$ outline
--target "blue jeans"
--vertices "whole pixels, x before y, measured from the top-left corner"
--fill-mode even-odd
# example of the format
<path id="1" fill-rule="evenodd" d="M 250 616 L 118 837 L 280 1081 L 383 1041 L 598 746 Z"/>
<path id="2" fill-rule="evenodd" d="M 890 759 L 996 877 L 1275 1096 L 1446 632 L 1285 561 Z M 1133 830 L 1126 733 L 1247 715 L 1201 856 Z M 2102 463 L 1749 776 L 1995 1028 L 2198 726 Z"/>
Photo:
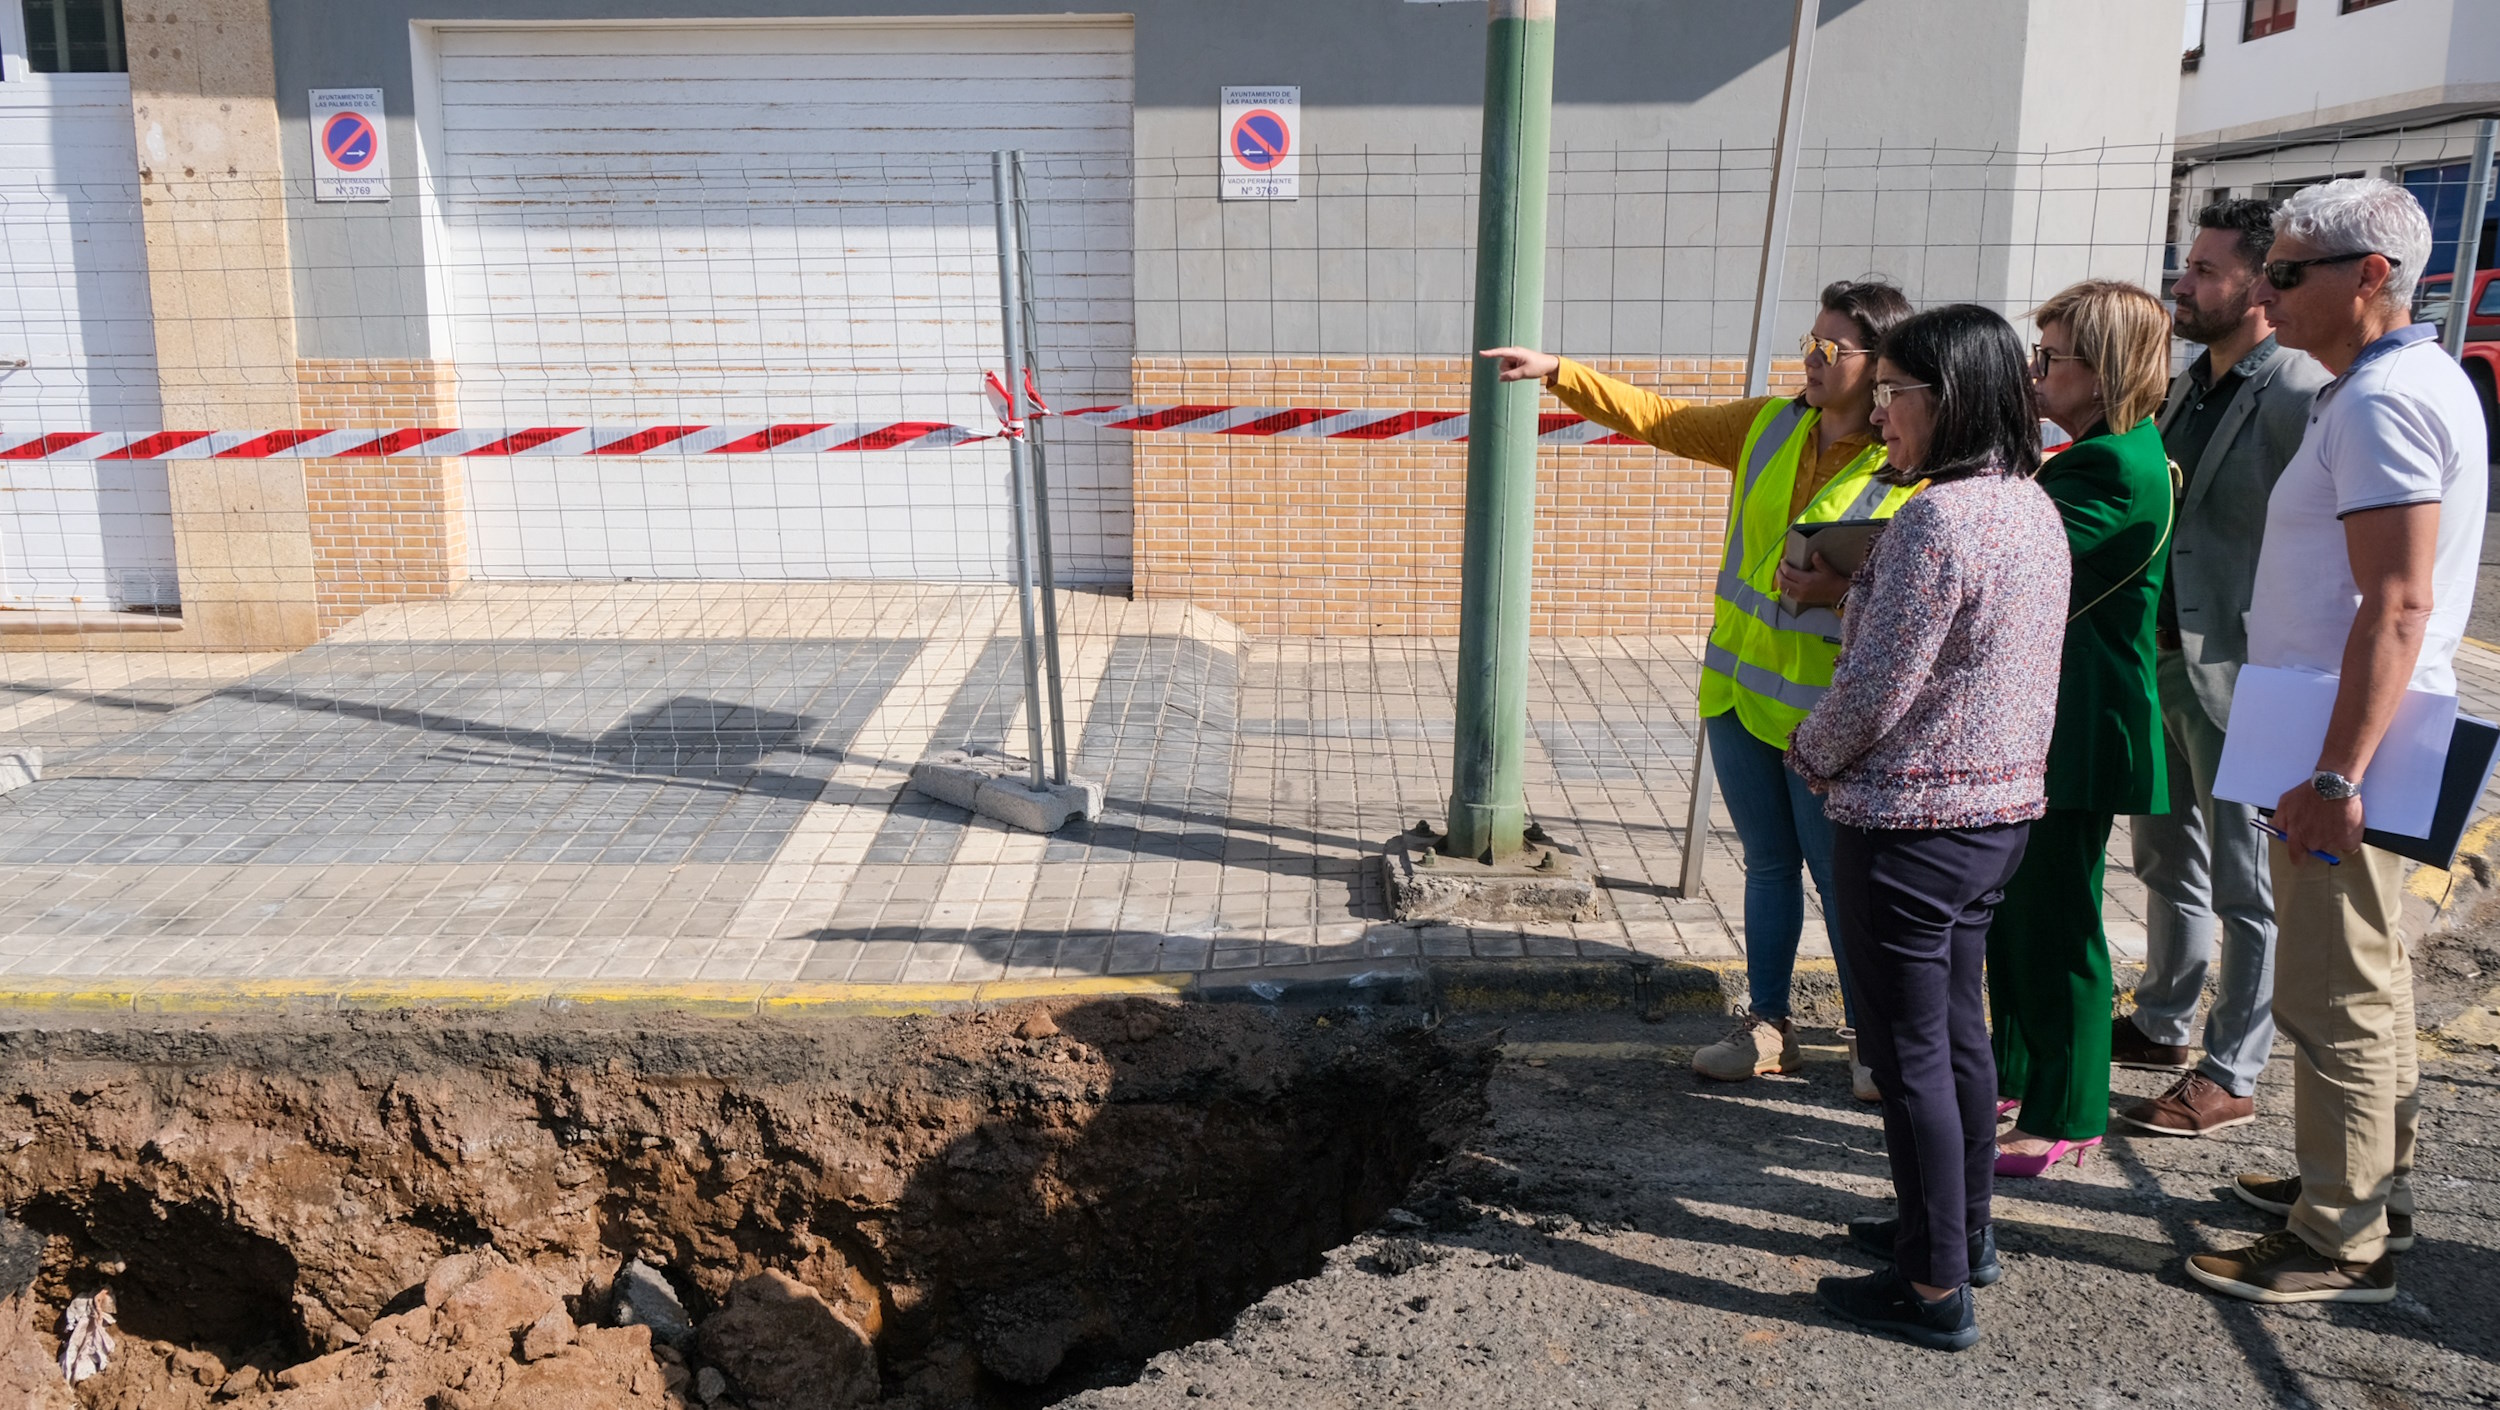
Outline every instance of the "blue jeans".
<path id="1" fill-rule="evenodd" d="M 1731 710 L 1705 719 L 1717 783 L 1741 843 L 1746 880 L 1743 909 L 1750 1009 L 1772 1020 L 1790 1016 L 1792 980 L 1804 916 L 1802 869 L 1810 873 L 1822 901 L 1836 959 L 1842 941 L 1831 919 L 1833 831 L 1820 799 L 1785 764 L 1782 750 L 1755 737 Z M 1844 1012 L 1852 1010 L 1846 966 L 1841 966 Z"/>

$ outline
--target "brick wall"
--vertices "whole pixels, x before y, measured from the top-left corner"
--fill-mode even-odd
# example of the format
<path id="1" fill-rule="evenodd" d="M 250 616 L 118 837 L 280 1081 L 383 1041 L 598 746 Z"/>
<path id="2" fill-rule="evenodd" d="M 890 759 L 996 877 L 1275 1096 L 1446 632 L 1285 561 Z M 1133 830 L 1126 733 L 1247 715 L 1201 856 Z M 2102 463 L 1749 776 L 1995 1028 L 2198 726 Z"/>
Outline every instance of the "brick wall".
<path id="1" fill-rule="evenodd" d="M 304 471 L 314 553 L 320 625 L 324 635 L 378 604 L 445 598 L 466 579 L 468 553 L 462 468 L 460 460 L 354 459 L 305 461 Z M 365 359 L 304 359 L 296 365 L 304 426 L 392 428 L 457 425 L 450 366 L 423 360 Z"/>
<path id="2" fill-rule="evenodd" d="M 1456 633 L 1464 497 L 1465 445 L 1345 442 L 1140 434 L 1134 449 L 1135 596 L 1187 599 L 1260 634 L 1447 635 Z M 1533 630 L 1544 635 L 1688 633 L 1705 629 L 1724 528 L 1728 474 L 1643 447 L 1543 447 L 1540 459 Z M 1468 368 L 1455 358 L 1140 359 L 1134 362 L 1135 400 L 1145 404 L 1198 403 L 1465 410 Z M 1739 359 L 1676 358 L 1593 362 L 1604 371 L 1672 395 L 1730 398 L 1743 390 Z M 1774 369 L 1774 387 L 1798 384 L 1793 362 Z"/>

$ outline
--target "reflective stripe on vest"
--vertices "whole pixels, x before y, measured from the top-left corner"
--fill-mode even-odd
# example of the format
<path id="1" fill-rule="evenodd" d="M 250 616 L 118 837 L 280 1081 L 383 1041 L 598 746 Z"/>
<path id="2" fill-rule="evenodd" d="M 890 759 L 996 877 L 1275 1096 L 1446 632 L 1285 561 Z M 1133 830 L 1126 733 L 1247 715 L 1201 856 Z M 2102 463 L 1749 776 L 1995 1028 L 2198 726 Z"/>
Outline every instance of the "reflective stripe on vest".
<path id="1" fill-rule="evenodd" d="M 1713 643 L 1706 646 L 1703 659 L 1704 669 L 1728 676 L 1745 689 L 1788 705 L 1801 712 L 1810 713 L 1829 687 L 1807 685 L 1788 680 L 1769 668 L 1740 661 L 1732 651 Z"/>
<path id="2" fill-rule="evenodd" d="M 1818 607 L 1792 612 L 1781 606 L 1776 589 L 1776 565 L 1791 525 L 1889 517 L 1913 492 L 1874 478 L 1884 459 L 1881 446 L 1870 447 L 1834 476 L 1792 520 L 1788 511 L 1798 467 L 1817 417 L 1799 399 L 1766 406 L 1747 436 L 1731 506 L 1723 561 L 1715 583 L 1714 624 L 1704 653 L 1701 704 L 1705 716 L 1734 709 L 1752 734 L 1779 746 L 1825 693 L 1837 655 L 1842 622 L 1835 610 Z"/>

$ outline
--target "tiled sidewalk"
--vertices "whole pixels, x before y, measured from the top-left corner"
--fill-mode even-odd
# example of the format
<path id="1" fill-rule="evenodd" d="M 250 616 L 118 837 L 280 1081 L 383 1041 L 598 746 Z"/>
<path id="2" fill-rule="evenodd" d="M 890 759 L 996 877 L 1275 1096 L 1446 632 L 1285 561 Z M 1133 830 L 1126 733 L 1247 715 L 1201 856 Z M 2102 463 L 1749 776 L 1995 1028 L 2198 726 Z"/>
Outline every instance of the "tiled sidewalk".
<path id="1" fill-rule="evenodd" d="M 1539 640 L 1532 656 L 1529 792 L 1537 817 L 1600 864 L 1611 909 L 1602 921 L 1542 928 L 1405 927 L 1389 922 L 1372 859 L 1388 837 L 1445 806 L 1454 645 L 1407 638 L 1250 640 L 1195 608 L 1071 593 L 1063 609 L 1074 767 L 1107 784 L 1106 815 L 1048 838 L 1008 832 L 902 789 L 908 765 L 932 748 L 975 743 L 1026 748 L 1012 597 L 997 589 L 862 584 L 742 585 L 479 586 L 453 602 L 377 612 L 323 645 L 287 658 L 0 653 L 0 744 L 35 743 L 48 755 L 44 781 L 0 798 L 0 974 L 8 977 L 929 981 L 1239 968 L 1410 955 L 1733 957 L 1741 953 L 1740 878 L 1723 814 L 1709 850 L 1705 898 L 1673 897 L 1692 745 L 1693 643 L 1674 637 Z M 2141 954 L 2142 908 L 2121 835 L 2113 847 L 2108 916 L 2120 952 Z M 2462 666 L 2470 708 L 2500 709 L 2500 652 L 2470 646 Z M 1809 919 L 1808 953 L 1827 953 L 1818 919 Z"/>

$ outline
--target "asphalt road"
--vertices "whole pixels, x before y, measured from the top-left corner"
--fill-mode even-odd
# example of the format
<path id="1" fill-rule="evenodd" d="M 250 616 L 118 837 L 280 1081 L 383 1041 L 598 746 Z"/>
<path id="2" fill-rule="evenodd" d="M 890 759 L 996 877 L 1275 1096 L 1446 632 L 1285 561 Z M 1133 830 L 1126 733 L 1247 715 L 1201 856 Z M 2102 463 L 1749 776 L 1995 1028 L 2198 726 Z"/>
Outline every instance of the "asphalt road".
<path id="1" fill-rule="evenodd" d="M 2399 1296 L 2391 1305 L 2264 1309 L 2207 1294 L 2179 1272 L 2185 1252 L 2246 1243 L 2274 1222 L 2224 1193 L 2234 1171 L 2288 1169 L 2290 1064 L 2280 1053 L 2261 1090 L 2259 1122 L 2200 1141 L 2114 1138 L 2082 1172 L 2000 1186 L 1997 1215 L 2007 1277 L 1980 1295 L 1981 1343 L 1956 1356 L 1864 1335 L 1816 1308 L 1815 1278 L 1872 1266 L 1844 1245 L 1844 1222 L 1890 1208 L 1877 1119 L 1853 1101 L 1830 1033 L 1805 1074 L 1728 1087 L 1700 1083 L 1686 1068 L 1694 1045 L 1717 1035 L 1718 1021 L 1682 1017 L 1653 1025 L 1617 1014 L 1523 1016 L 1507 1024 L 1488 1119 L 1469 1145 L 1410 1194 L 1400 1217 L 1333 1253 L 1320 1275 L 1273 1290 L 1224 1336 L 1157 1357 L 1134 1384 L 1088 1392 L 1067 1403 L 1086 1406 L 1887 1406 L 2423 1407 L 2500 1405 L 2500 1052 L 2425 1046 L 2419 1245 L 2400 1259 Z M 2457 984 L 2487 986 L 2488 938 L 2455 954 Z M 2124 1072 L 2122 1093 L 2157 1090 L 2156 1074 Z M 2425 1010 L 2456 1011 L 2459 996 L 2425 994 Z M 1451 1025 L 1493 1038 L 1500 1024 L 1470 1018 Z"/>

